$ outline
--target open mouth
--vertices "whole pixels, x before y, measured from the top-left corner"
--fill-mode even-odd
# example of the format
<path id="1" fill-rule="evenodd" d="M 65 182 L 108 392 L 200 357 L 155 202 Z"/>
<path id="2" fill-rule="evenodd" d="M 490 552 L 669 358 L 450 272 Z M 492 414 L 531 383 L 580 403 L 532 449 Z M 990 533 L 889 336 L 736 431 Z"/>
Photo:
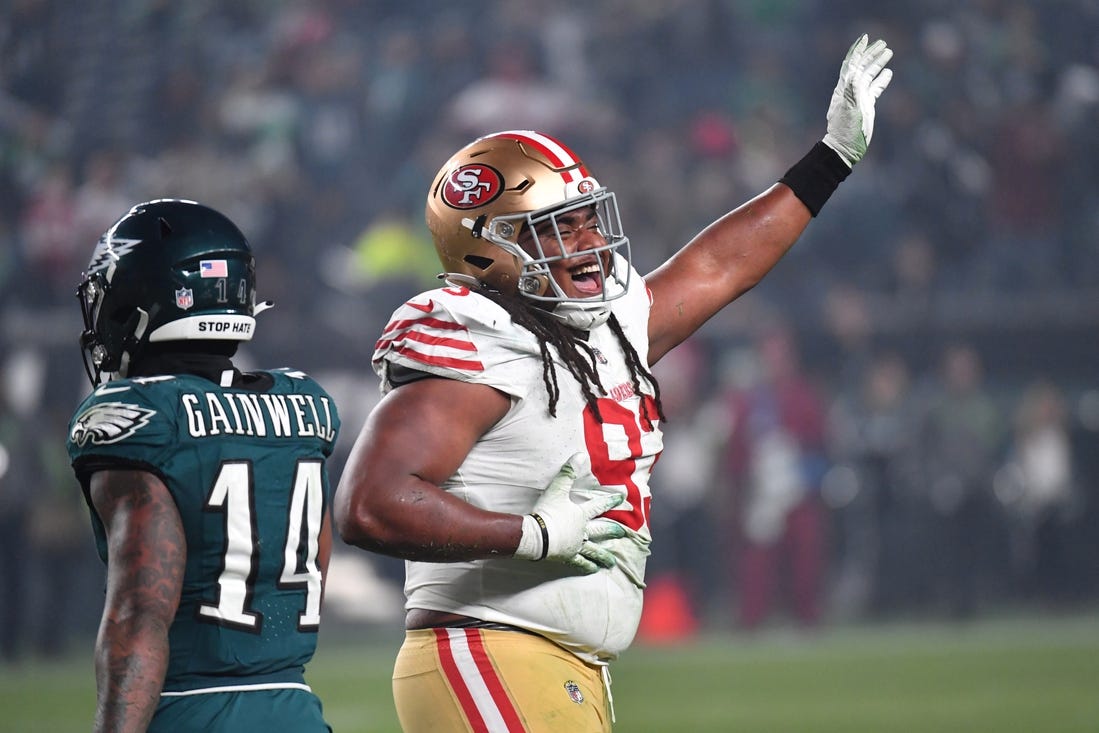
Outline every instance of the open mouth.
<path id="1" fill-rule="evenodd" d="M 590 263 L 578 266 L 569 271 L 574 286 L 577 291 L 583 295 L 598 295 L 602 293 L 603 289 L 603 280 L 600 267 L 597 262 L 590 262 Z"/>

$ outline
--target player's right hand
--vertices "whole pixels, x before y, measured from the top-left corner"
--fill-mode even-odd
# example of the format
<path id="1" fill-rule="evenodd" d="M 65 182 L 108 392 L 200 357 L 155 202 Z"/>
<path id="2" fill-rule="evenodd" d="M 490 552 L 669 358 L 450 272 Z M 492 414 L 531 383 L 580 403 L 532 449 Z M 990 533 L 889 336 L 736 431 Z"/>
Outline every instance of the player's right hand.
<path id="1" fill-rule="evenodd" d="M 530 513 L 523 517 L 523 533 L 514 557 L 521 559 L 557 561 L 575 567 L 588 575 L 601 569 L 615 566 L 615 557 L 599 544 L 625 535 L 625 528 L 618 523 L 597 517 L 622 502 L 625 496 L 614 492 L 577 503 L 572 500 L 572 488 L 578 474 L 577 466 L 587 461 L 583 453 L 578 453 L 571 457 L 550 482 Z"/>

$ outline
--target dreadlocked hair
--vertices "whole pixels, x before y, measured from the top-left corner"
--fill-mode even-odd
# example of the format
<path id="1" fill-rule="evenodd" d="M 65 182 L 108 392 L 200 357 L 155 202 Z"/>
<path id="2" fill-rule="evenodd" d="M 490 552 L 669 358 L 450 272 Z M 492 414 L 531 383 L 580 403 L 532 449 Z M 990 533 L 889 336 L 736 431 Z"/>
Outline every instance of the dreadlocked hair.
<path id="1" fill-rule="evenodd" d="M 666 422 L 666 418 L 663 410 L 660 386 L 654 375 L 645 367 L 636 351 L 626 337 L 621 325 L 616 316 L 612 313 L 608 322 L 619 343 L 626 360 L 631 378 L 631 382 L 636 394 L 642 394 L 640 380 L 642 376 L 652 388 L 654 393 L 653 398 L 659 420 Z M 646 406 L 642 402 L 641 417 L 645 421 L 647 429 L 652 429 L 652 416 Z"/>
<path id="2" fill-rule="evenodd" d="M 556 408 L 560 395 L 556 369 L 549 346 L 554 347 L 570 373 L 578 382 L 586 403 L 601 424 L 603 419 L 598 407 L 598 397 L 607 394 L 598 374 L 596 352 L 581 336 L 581 332 L 566 325 L 541 308 L 531 307 L 520 298 L 506 296 L 498 292 L 486 289 L 478 291 L 503 308 L 511 317 L 513 322 L 531 332 L 538 340 L 543 367 L 543 379 L 549 399 L 548 410 L 551 416 L 556 417 Z M 653 388 L 658 417 L 665 420 L 657 380 L 644 366 L 636 351 L 626 338 L 618 319 L 612 313 L 609 323 L 624 355 L 635 392 L 640 396 L 642 377 Z M 652 418 L 644 408 L 641 415 L 651 428 Z"/>

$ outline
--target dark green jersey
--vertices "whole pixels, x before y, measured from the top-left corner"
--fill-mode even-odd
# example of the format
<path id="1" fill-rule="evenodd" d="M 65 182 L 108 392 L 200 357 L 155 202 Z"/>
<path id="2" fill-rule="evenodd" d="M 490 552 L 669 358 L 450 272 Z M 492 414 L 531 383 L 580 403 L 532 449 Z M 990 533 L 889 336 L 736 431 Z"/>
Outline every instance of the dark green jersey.
<path id="1" fill-rule="evenodd" d="M 69 427 L 68 449 L 76 472 L 86 493 L 91 473 L 109 467 L 141 468 L 160 476 L 176 502 L 186 534 L 187 558 L 181 601 L 170 632 L 170 659 L 164 691 L 178 691 L 238 684 L 301 681 L 303 668 L 314 652 L 320 616 L 321 576 L 318 566 L 318 540 L 331 495 L 325 460 L 331 455 L 340 425 L 333 399 L 312 379 L 299 371 L 277 370 L 250 374 L 246 388 L 222 387 L 201 377 L 186 375 L 118 380 L 97 388 L 78 408 Z M 92 521 L 101 558 L 108 559 L 104 527 L 93 509 Z"/>

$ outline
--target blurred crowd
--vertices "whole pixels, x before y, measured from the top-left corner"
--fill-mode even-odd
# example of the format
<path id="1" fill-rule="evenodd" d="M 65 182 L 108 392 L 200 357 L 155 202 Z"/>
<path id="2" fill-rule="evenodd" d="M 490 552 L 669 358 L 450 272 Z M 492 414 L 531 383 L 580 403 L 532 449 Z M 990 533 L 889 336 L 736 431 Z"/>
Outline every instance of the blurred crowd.
<path id="1" fill-rule="evenodd" d="M 422 221 L 426 185 L 450 152 L 481 133 L 528 126 L 563 138 L 617 194 L 639 271 L 657 265 L 712 219 L 770 185 L 823 134 L 825 110 L 844 50 L 860 32 L 887 39 L 897 54 L 869 154 L 783 263 L 756 289 L 658 367 L 669 399 L 668 445 L 655 477 L 652 611 L 642 633 L 660 633 L 661 608 L 681 608 L 683 623 L 756 626 L 778 616 L 812 626 L 826 619 L 928 613 L 962 617 L 1007 604 L 1085 602 L 1099 597 L 1099 475 L 1093 448 L 1099 429 L 1099 297 L 1099 40 L 1099 6 L 1091 0 L 932 0 L 880 3 L 863 0 L 486 0 L 445 4 L 426 0 L 103 0 L 92 3 L 10 0 L 0 7 L 0 448 L 0 527 L 5 657 L 28 645 L 54 653 L 83 616 L 71 589 L 87 583 L 90 609 L 99 610 L 98 566 L 62 446 L 68 414 L 87 387 L 75 344 L 80 325 L 73 290 L 99 234 L 137 200 L 189 197 L 220 209 L 240 224 L 258 253 L 261 296 L 276 301 L 278 328 L 263 328 L 242 356 L 265 366 L 291 364 L 327 378 L 353 428 L 377 395 L 368 361 L 378 331 L 398 302 L 435 282 L 437 260 Z"/>

